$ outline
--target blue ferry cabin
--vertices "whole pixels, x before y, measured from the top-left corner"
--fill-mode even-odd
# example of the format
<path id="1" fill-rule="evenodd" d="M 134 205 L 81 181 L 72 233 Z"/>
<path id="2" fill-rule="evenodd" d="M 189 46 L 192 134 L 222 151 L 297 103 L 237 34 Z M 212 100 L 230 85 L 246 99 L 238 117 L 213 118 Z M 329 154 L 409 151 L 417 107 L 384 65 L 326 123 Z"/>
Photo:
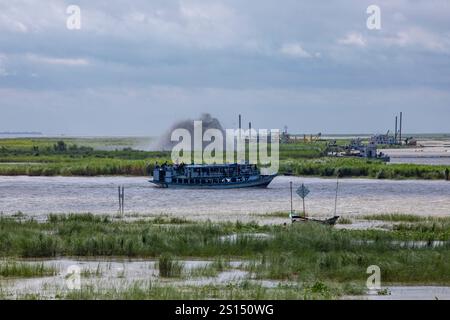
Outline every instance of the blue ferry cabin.
<path id="1" fill-rule="evenodd" d="M 153 180 L 149 181 L 160 187 L 167 188 L 171 187 L 188 188 L 232 188 L 255 187 L 266 187 L 273 179 L 277 175 L 262 175 L 256 164 L 219 164 L 201 165 L 197 164 L 187 165 L 182 163 L 173 165 L 164 164 L 160 166 L 156 164 L 153 174 Z"/>

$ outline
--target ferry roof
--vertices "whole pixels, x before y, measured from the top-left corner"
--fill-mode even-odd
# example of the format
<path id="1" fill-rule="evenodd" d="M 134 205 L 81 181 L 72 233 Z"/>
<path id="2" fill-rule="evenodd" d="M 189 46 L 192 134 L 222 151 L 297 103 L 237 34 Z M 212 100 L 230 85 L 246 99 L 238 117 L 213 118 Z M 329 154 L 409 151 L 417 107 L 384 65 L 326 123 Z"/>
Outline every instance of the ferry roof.
<path id="1" fill-rule="evenodd" d="M 242 164 L 235 163 L 231 164 L 194 164 L 186 165 L 186 167 L 193 168 L 197 168 L 214 167 L 228 167 L 242 165 L 254 165 L 252 164 Z"/>

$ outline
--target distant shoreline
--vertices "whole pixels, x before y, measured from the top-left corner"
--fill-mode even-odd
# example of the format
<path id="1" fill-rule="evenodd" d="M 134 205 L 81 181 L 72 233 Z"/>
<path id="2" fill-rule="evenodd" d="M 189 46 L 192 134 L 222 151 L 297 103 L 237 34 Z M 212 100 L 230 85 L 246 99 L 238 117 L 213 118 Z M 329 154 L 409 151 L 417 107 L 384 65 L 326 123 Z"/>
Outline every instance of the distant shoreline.
<path id="1" fill-rule="evenodd" d="M 0 132 L 0 135 L 43 135 L 43 133 L 39 132 Z"/>

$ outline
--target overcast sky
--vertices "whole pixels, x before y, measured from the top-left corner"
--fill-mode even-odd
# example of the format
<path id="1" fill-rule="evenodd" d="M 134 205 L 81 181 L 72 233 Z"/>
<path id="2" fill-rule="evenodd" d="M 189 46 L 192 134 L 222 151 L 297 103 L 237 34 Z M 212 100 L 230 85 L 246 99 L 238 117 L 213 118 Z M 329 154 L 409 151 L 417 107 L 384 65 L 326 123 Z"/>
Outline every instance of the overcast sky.
<path id="1" fill-rule="evenodd" d="M 99 135 L 158 135 L 177 120 L 196 117 L 205 111 L 220 119 L 225 127 L 237 126 L 237 114 L 242 113 L 245 123 L 251 119 L 256 128 L 283 128 L 286 124 L 291 132 L 354 133 L 384 132 L 393 128 L 395 113 L 404 111 L 406 132 L 450 132 L 450 0 L 344 0 L 340 1 L 258 0 L 145 0 L 122 1 L 0 0 L 0 131 L 41 131 L 46 134 Z M 81 30 L 70 30 L 66 28 L 67 8 L 71 3 L 81 7 Z M 371 3 L 381 7 L 381 30 L 368 30 L 366 9 Z"/>

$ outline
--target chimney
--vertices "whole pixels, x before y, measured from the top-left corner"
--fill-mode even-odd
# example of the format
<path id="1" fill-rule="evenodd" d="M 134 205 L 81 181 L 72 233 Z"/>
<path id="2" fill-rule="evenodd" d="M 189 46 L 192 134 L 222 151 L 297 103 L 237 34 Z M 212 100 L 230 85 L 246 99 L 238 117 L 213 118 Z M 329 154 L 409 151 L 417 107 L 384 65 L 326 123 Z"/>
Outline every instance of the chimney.
<path id="1" fill-rule="evenodd" d="M 400 145 L 402 141 L 402 112 L 400 112 L 400 124 L 399 135 Z"/>
<path id="2" fill-rule="evenodd" d="M 395 138 L 395 142 L 397 145 L 398 141 L 398 116 L 396 116 L 395 119 L 395 135 L 394 133 Z"/>

